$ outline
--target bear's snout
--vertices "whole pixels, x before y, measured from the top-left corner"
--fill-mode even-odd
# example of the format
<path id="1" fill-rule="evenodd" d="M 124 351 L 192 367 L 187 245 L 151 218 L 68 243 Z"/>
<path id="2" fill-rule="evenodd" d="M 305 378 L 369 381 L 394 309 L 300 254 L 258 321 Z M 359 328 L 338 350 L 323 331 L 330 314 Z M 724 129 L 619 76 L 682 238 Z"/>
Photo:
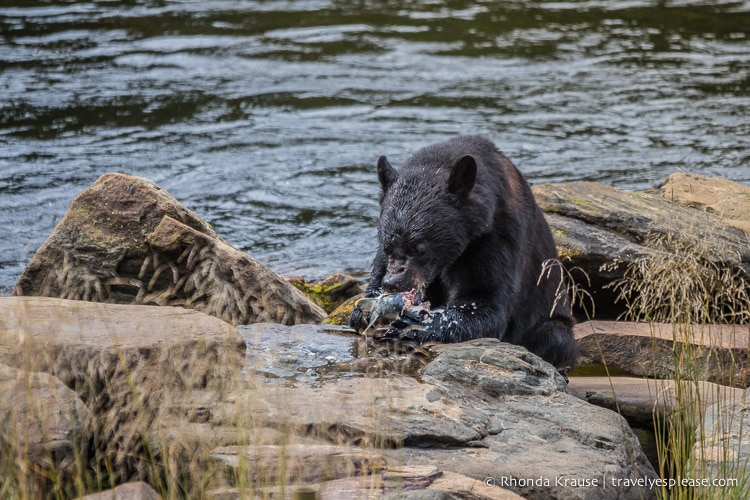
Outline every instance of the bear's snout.
<path id="1" fill-rule="evenodd" d="M 408 274 L 405 267 L 401 267 L 394 274 L 388 273 L 383 279 L 383 288 L 385 293 L 395 293 L 403 291 L 407 289 Z"/>

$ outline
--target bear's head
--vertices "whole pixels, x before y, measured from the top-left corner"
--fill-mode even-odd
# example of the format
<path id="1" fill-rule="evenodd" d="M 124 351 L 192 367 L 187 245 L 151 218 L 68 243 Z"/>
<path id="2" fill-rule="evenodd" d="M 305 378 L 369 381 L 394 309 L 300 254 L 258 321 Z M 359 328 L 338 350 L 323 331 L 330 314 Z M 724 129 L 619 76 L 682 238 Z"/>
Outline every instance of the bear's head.
<path id="1" fill-rule="evenodd" d="M 481 186 L 477 186 L 477 162 L 473 156 L 465 155 L 453 161 L 447 160 L 441 164 L 409 164 L 399 171 L 393 168 L 384 155 L 379 158 L 377 168 L 381 186 L 380 201 L 381 210 L 378 234 L 380 246 L 387 259 L 387 268 L 382 284 L 384 291 L 392 293 L 415 290 L 422 293 L 463 254 L 469 244 L 481 234 L 488 231 L 492 221 L 492 209 L 484 205 Z"/>

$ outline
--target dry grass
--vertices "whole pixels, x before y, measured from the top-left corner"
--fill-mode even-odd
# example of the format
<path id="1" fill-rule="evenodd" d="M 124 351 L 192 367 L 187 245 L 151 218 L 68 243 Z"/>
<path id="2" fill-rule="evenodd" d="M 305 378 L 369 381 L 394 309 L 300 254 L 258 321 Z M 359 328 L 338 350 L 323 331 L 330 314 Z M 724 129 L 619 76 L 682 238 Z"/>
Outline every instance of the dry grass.
<path id="1" fill-rule="evenodd" d="M 726 414 L 713 429 L 702 429 L 705 401 L 714 395 L 721 405 L 733 402 L 719 389 L 717 394 L 707 394 L 704 389 L 705 365 L 698 360 L 697 346 L 690 341 L 697 340 L 710 346 L 719 344 L 712 336 L 713 324 L 750 324 L 750 300 L 747 277 L 741 272 L 715 261 L 709 243 L 691 242 L 667 234 L 652 239 L 650 246 L 660 251 L 657 257 L 638 260 L 628 268 L 623 279 L 613 284 L 627 307 L 626 319 L 651 323 L 671 323 L 673 333 L 674 395 L 678 411 L 667 413 L 654 410 L 654 418 L 659 458 L 659 472 L 662 478 L 681 479 L 729 478 L 738 479 L 735 487 L 695 487 L 695 481 L 662 488 L 659 495 L 664 498 L 743 498 L 750 474 L 746 461 L 740 460 L 739 448 L 742 444 L 725 438 L 738 423 L 731 420 L 737 414 Z M 695 450 L 705 450 L 711 445 L 714 450 L 714 457 L 694 456 Z M 731 366 L 724 366 L 730 385 L 732 374 L 738 371 Z M 702 325 L 700 338 L 695 338 L 694 325 Z M 714 357 L 731 365 L 733 359 L 718 355 Z M 654 364 L 662 364 L 655 357 Z M 722 463 L 717 470 L 716 463 Z"/>

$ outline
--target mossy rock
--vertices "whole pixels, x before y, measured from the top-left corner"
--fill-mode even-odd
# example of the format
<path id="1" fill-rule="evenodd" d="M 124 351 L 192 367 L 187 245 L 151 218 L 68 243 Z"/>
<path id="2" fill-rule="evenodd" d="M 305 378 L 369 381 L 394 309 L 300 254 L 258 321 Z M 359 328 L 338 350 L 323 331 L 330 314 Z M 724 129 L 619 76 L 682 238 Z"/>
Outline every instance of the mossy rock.
<path id="1" fill-rule="evenodd" d="M 341 325 L 348 325 L 349 318 L 354 308 L 354 303 L 364 295 L 361 293 L 348 299 L 341 304 L 323 320 L 322 324 Z"/>
<path id="2" fill-rule="evenodd" d="M 353 276 L 340 273 L 336 273 L 321 281 L 315 282 L 307 282 L 301 277 L 292 277 L 287 279 L 291 284 L 301 291 L 312 301 L 328 313 L 333 311 L 348 299 L 360 292 L 360 286 L 357 280 Z"/>

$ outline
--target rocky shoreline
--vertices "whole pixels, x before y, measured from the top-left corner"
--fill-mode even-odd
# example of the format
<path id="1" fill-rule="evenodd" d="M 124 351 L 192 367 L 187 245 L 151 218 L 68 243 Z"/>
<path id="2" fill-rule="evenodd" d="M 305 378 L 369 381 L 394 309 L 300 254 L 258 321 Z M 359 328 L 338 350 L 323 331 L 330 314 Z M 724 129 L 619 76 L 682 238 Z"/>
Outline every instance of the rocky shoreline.
<path id="1" fill-rule="evenodd" d="M 748 325 L 694 327 L 676 332 L 672 325 L 612 321 L 625 311 L 610 283 L 623 281 L 639 263 L 662 260 L 689 246 L 705 249 L 696 265 L 722 272 L 744 284 L 750 270 L 750 188 L 720 180 L 678 173 L 654 190 L 632 194 L 594 183 L 545 184 L 532 188 L 551 225 L 563 262 L 585 291 L 579 317 L 594 314 L 597 321 L 582 321 L 575 330 L 585 360 L 603 362 L 636 378 L 573 377 L 569 385 L 548 365 L 521 348 L 489 339 L 449 345 L 408 346 L 379 343 L 321 323 L 327 314 L 293 284 L 221 239 L 207 224 L 148 179 L 108 173 L 77 197 L 50 237 L 32 258 L 10 297 L 0 299 L 0 413 L 8 424 L 0 438 L 0 471 L 13 471 L 0 485 L 0 492 L 39 497 L 77 497 L 111 488 L 132 491 L 127 498 L 239 498 L 246 493 L 277 498 L 308 487 L 320 498 L 631 498 L 654 497 L 662 484 L 630 425 L 649 426 L 655 410 L 676 412 L 674 379 L 687 376 L 674 361 L 675 346 L 693 345 L 701 394 L 716 394 L 703 400 L 696 412 L 714 416 L 703 428 L 713 428 L 722 409 L 736 413 L 741 423 L 748 373 Z M 732 456 L 717 454 L 718 440 L 696 439 L 693 457 L 714 453 L 713 471 L 725 470 Z M 315 290 L 356 290 L 349 279 L 336 278 Z M 738 422 L 731 435 L 740 442 L 743 428 Z"/>

